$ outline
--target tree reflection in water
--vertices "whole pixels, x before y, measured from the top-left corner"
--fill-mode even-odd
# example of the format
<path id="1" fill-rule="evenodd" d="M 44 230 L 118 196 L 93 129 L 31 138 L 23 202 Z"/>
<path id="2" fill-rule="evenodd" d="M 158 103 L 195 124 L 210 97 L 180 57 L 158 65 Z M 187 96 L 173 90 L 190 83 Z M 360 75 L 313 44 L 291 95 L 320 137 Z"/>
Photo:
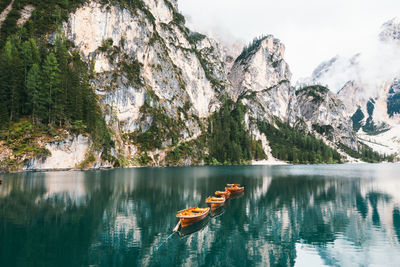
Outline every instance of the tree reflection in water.
<path id="1" fill-rule="evenodd" d="M 273 172 L 273 168 L 239 167 L 168 168 L 160 169 L 145 168 L 141 169 L 83 172 L 27 174 L 9 175 L 5 180 L 7 193 L 0 194 L 0 266 L 129 266 L 152 265 L 174 266 L 182 264 L 193 265 L 269 265 L 294 266 L 299 253 L 296 244 L 303 244 L 314 247 L 325 264 L 332 265 L 342 265 L 343 261 L 336 253 L 342 249 L 341 242 L 350 244 L 346 252 L 356 253 L 366 250 L 373 254 L 371 244 L 377 236 L 385 241 L 383 245 L 400 253 L 400 212 L 396 200 L 387 192 L 376 190 L 374 186 L 379 181 L 362 179 L 355 177 L 331 177 L 312 175 L 283 175 L 281 168 L 278 174 Z M 241 197 L 230 201 L 222 214 L 209 220 L 205 225 L 183 237 L 170 234 L 177 221 L 175 215 L 177 210 L 191 206 L 206 206 L 205 199 L 211 193 L 223 188 L 225 184 L 233 182 L 245 185 L 245 194 Z M 390 208 L 391 220 L 380 214 Z M 362 254 L 353 254 L 360 256 L 355 260 L 362 265 Z M 397 243 L 391 243 L 394 237 Z"/>

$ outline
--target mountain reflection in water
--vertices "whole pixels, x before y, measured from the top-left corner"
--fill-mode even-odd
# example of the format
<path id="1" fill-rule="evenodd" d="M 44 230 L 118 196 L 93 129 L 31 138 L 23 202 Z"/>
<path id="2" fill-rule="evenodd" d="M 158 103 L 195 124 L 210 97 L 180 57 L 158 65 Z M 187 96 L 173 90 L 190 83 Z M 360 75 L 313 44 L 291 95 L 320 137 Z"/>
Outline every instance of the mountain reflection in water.
<path id="1" fill-rule="evenodd" d="M 400 171 L 400 166 L 395 164 L 359 164 L 353 165 L 283 166 L 240 166 L 218 167 L 144 168 L 78 172 L 19 173 L 3 175 L 4 182 L 0 187 L 0 266 L 119 266 L 229 265 L 237 266 L 252 265 L 311 266 L 315 265 L 344 266 L 391 265 L 400 260 L 400 180 L 397 175 Z M 218 190 L 222 190 L 227 183 L 237 183 L 245 185 L 245 194 L 239 198 L 232 199 L 220 214 L 215 214 L 192 232 L 172 234 L 172 229 L 177 224 L 176 211 L 193 206 L 206 207 L 205 198 Z"/>

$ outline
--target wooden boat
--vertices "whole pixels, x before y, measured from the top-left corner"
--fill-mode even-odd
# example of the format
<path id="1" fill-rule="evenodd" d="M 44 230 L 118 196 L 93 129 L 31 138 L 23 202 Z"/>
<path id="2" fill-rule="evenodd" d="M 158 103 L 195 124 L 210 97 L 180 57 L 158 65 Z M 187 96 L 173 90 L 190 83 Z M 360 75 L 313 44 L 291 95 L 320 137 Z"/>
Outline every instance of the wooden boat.
<path id="1" fill-rule="evenodd" d="M 185 227 L 199 221 L 203 219 L 208 215 L 210 211 L 210 207 L 205 208 L 201 208 L 195 207 L 194 208 L 190 208 L 179 211 L 178 212 L 176 216 L 180 219 L 180 223 L 182 227 Z"/>
<path id="2" fill-rule="evenodd" d="M 209 196 L 206 200 L 206 203 L 211 206 L 211 210 L 214 210 L 218 208 L 224 204 L 225 202 L 225 198 L 223 197 L 213 197 Z"/>
<path id="3" fill-rule="evenodd" d="M 223 204 L 225 202 L 225 198 L 223 197 L 213 197 L 209 196 L 206 200 L 206 203 L 209 204 Z"/>
<path id="4" fill-rule="evenodd" d="M 223 198 L 227 199 L 229 198 L 231 193 L 230 192 L 225 190 L 226 191 L 217 191 L 216 190 L 215 195 L 219 197 L 225 197 Z"/>
<path id="5" fill-rule="evenodd" d="M 240 184 L 227 184 L 227 187 L 240 187 Z"/>
<path id="6" fill-rule="evenodd" d="M 189 235 L 201 230 L 205 227 L 206 227 L 210 219 L 210 216 L 206 216 L 204 219 L 189 225 L 186 227 L 181 227 L 178 232 L 179 236 L 182 237 Z"/>
<path id="7" fill-rule="evenodd" d="M 230 192 L 232 194 L 236 194 L 240 193 L 244 191 L 244 187 L 234 186 L 230 187 L 225 187 L 225 190 Z"/>

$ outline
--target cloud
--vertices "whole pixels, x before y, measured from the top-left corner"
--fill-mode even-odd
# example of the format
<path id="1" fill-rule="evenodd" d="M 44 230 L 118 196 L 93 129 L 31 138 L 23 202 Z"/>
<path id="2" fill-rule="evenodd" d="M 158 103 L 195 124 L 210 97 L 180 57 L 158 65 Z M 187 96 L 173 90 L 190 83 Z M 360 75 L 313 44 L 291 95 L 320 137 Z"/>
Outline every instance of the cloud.
<path id="1" fill-rule="evenodd" d="M 364 90 L 369 97 L 378 97 L 382 87 L 386 83 L 390 82 L 396 77 L 400 77 L 400 46 L 398 42 L 392 41 L 380 41 L 376 35 L 376 38 L 364 44 L 360 49 L 360 53 L 352 57 L 344 57 L 338 56 L 329 69 L 314 81 L 326 86 L 334 92 L 336 92 L 341 89 L 346 82 L 354 80 L 360 86 L 364 88 Z"/>
<path id="2" fill-rule="evenodd" d="M 396 16 L 400 8 L 400 1 L 396 0 L 306 0 L 302 1 L 294 0 L 250 0 L 246 1 L 240 0 L 178 0 L 179 7 L 183 14 L 190 17 L 191 23 L 204 32 L 216 32 L 221 35 L 231 36 L 235 39 L 239 39 L 247 43 L 255 37 L 265 34 L 273 34 L 286 45 L 286 58 L 294 75 L 294 79 L 309 76 L 315 67 L 323 61 L 328 59 L 337 54 L 349 56 L 359 52 L 366 43 L 375 38 L 381 24 L 385 21 Z"/>

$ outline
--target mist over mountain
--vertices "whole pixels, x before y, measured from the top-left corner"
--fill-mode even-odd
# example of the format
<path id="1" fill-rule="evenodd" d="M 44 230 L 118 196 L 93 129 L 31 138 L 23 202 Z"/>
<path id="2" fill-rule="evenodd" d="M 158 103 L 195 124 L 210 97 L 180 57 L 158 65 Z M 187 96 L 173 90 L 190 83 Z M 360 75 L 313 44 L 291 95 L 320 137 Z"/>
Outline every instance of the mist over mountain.
<path id="1" fill-rule="evenodd" d="M 6 18 L 1 26 L 1 59 L 4 64 L 0 71 L 2 96 L 1 124 L 0 163 L 4 170 L 117 167 L 122 166 L 158 166 L 181 165 L 269 163 L 336 163 L 348 161 L 378 161 L 395 159 L 397 151 L 378 155 L 356 135 L 356 123 L 376 134 L 394 128 L 389 121 L 378 117 L 382 101 L 377 98 L 377 85 L 388 81 L 386 90 L 396 98 L 397 87 L 390 87 L 397 71 L 389 67 L 396 62 L 396 41 L 380 41 L 378 53 L 365 56 L 361 53 L 349 59 L 337 57 L 319 66 L 306 86 L 297 89 L 293 86 L 291 69 L 285 58 L 285 45 L 273 35 L 261 35 L 242 48 L 240 44 L 217 40 L 187 27 L 185 17 L 180 14 L 177 1 L 142 0 L 131 2 L 111 0 L 57 2 L 47 5 L 43 2 L 32 4 L 23 0 L 15 1 L 1 14 Z M 360 117 L 354 119 L 352 107 L 356 102 L 360 109 Z M 392 117 L 398 111 L 396 106 L 388 113 Z M 23 12 L 28 4 L 32 13 L 27 15 Z M 15 19 L 23 16 L 25 21 L 18 25 Z M 44 13 L 57 19 L 47 21 Z M 352 95 L 353 102 L 347 104 L 348 95 Z M 393 31 L 383 36 L 397 36 Z M 360 87 L 363 93 L 352 93 Z M 393 22 L 389 28 L 397 29 Z"/>
<path id="2" fill-rule="evenodd" d="M 349 114 L 352 118 L 356 131 L 359 131 L 360 138 L 368 141 L 369 145 L 381 152 L 390 153 L 397 152 L 399 148 L 397 136 L 399 133 L 399 119 L 398 84 L 398 77 L 400 77 L 400 18 L 394 18 L 382 24 L 380 33 L 376 38 L 375 43 L 368 45 L 369 49 L 363 51 L 349 58 L 338 56 L 322 63 L 315 69 L 310 78 L 306 78 L 300 83 L 323 84 L 330 88 L 343 101 Z"/>

